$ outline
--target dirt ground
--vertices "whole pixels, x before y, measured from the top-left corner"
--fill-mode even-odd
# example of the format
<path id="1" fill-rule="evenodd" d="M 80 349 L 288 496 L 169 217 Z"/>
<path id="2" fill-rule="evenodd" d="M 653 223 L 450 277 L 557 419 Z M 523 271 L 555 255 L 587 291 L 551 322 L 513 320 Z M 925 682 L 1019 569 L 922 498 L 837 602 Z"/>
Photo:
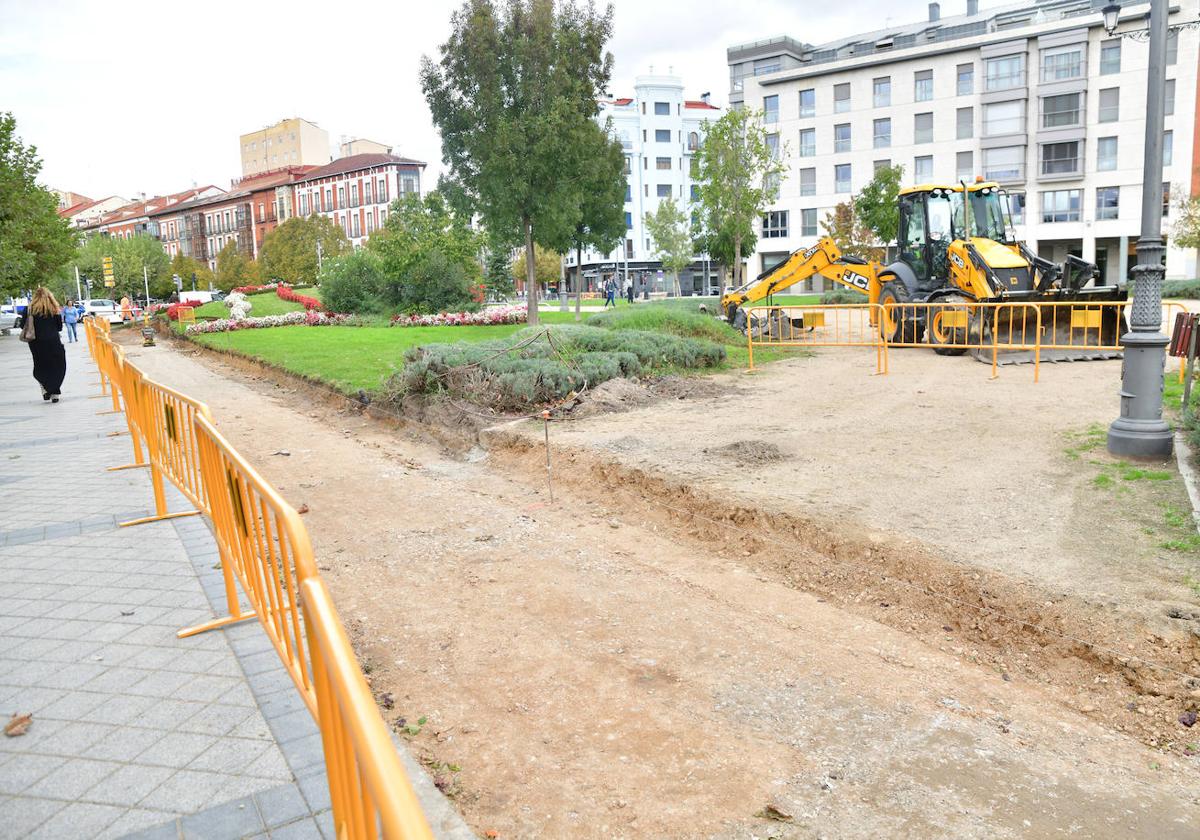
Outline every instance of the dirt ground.
<path id="1" fill-rule="evenodd" d="M 478 832 L 508 837 L 1194 837 L 1200 822 L 1197 766 L 1181 742 L 1200 740 L 1172 719 L 1200 696 L 1186 619 L 1166 619 L 1147 604 L 1185 603 L 1179 576 L 1114 511 L 1180 500 L 1174 481 L 1153 488 L 1161 497 L 1105 496 L 1089 483 L 1098 466 L 1068 460 L 1063 431 L 1109 420 L 1115 405 L 1115 365 L 1051 367 L 1035 387 L 1024 368 L 989 383 L 985 366 L 964 360 L 894 358 L 890 377 L 871 377 L 864 357 L 827 353 L 744 374 L 662 388 L 657 402 L 551 427 L 555 501 L 546 494 L 542 428 L 518 424 L 485 436 L 486 448 L 448 449 L 411 425 L 389 426 L 300 385 L 170 346 L 128 352 L 150 376 L 207 401 L 224 433 L 305 516 L 317 553 L 377 694 L 395 698 L 389 721 L 427 719 L 411 742 Z M 1125 641 L 1109 654 L 1012 623 L 1017 606 L 1026 620 Z M 1142 660 L 1152 652 L 1172 669 L 1156 672 Z"/>

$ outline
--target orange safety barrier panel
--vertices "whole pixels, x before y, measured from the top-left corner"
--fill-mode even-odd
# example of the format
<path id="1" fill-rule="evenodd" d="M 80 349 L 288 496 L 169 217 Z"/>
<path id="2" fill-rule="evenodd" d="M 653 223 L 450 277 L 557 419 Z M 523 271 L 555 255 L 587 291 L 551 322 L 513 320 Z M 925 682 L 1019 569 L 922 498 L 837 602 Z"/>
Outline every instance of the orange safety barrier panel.
<path id="1" fill-rule="evenodd" d="M 886 373 L 888 369 L 887 344 L 881 333 L 880 327 L 882 308 L 879 304 L 778 305 L 746 307 L 748 364 L 750 370 L 754 369 L 754 346 L 803 346 L 814 347 L 827 346 L 872 347 L 877 351 L 877 373 Z"/>
<path id="2" fill-rule="evenodd" d="M 326 586 L 316 574 L 301 581 L 301 595 L 312 660 L 313 682 L 317 703 L 317 717 L 322 738 L 336 834 L 340 838 L 432 838 L 432 834 L 376 706 Z"/>

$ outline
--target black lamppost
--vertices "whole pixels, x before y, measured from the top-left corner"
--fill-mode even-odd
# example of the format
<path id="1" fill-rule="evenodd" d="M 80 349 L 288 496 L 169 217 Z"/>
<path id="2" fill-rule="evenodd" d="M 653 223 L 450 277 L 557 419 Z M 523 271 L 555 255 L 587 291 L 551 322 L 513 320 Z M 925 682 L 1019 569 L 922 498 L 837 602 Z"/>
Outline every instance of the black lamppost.
<path id="1" fill-rule="evenodd" d="M 1163 133 L 1168 5 L 1166 0 L 1150 0 L 1149 26 L 1146 32 L 1149 43 L 1146 107 L 1141 231 L 1136 246 L 1137 260 L 1130 330 L 1123 338 L 1124 354 L 1120 395 L 1120 416 L 1110 425 L 1107 440 L 1108 452 L 1117 456 L 1164 459 L 1172 454 L 1174 433 L 1162 417 L 1165 353 L 1169 338 L 1162 333 L 1161 290 L 1164 275 L 1163 258 L 1165 249 L 1161 236 L 1162 205 L 1158 187 L 1162 183 Z M 1102 10 L 1105 28 L 1110 36 L 1116 34 L 1120 9 L 1119 4 L 1111 3 Z"/>

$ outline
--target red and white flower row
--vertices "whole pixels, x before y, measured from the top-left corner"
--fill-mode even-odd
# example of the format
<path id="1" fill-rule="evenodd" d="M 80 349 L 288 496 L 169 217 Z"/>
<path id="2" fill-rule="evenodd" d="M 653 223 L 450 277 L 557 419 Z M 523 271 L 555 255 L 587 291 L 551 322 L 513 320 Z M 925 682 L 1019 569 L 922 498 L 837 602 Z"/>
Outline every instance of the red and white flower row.
<path id="1" fill-rule="evenodd" d="M 188 326 L 185 331 L 189 335 L 227 332 L 248 329 L 258 329 L 293 325 L 322 326 L 353 325 L 358 324 L 358 319 L 352 315 L 335 314 L 312 310 L 306 310 L 302 312 L 292 312 L 280 315 L 244 318 L 239 320 L 225 319 L 195 323 Z"/>
<path id="2" fill-rule="evenodd" d="M 515 324 L 524 322 L 527 317 L 527 309 L 522 306 L 505 306 L 488 308 L 477 312 L 454 312 L 423 315 L 418 314 L 394 316 L 389 326 L 400 327 L 447 326 L 471 326 Z"/>

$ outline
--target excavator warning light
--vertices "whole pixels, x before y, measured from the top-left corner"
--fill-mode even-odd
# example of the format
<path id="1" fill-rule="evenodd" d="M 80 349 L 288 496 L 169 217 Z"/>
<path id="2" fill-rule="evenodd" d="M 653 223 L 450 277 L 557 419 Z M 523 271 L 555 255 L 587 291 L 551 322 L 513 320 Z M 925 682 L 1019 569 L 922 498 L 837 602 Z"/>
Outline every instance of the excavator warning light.
<path id="1" fill-rule="evenodd" d="M 985 178 L 981 175 L 976 175 L 975 178 L 975 182 L 978 183 L 983 183 Z"/>

